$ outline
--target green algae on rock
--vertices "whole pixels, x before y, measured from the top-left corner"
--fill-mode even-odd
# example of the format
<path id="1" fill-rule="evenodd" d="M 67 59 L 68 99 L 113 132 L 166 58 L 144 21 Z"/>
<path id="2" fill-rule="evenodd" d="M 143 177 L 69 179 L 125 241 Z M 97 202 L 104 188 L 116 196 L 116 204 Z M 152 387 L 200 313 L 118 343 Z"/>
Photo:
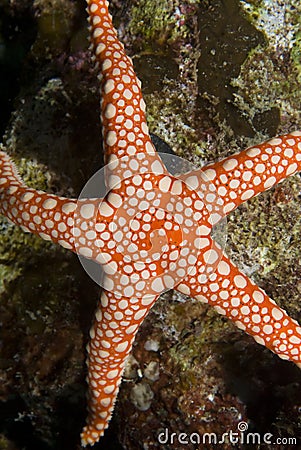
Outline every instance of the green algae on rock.
<path id="1" fill-rule="evenodd" d="M 143 47 L 152 46 L 156 43 L 162 48 L 167 42 L 173 39 L 176 32 L 176 27 L 177 19 L 171 8 L 168 0 L 159 0 L 155 3 L 151 0 L 142 0 L 131 8 L 131 20 L 129 26 L 129 33 L 142 37 Z"/>

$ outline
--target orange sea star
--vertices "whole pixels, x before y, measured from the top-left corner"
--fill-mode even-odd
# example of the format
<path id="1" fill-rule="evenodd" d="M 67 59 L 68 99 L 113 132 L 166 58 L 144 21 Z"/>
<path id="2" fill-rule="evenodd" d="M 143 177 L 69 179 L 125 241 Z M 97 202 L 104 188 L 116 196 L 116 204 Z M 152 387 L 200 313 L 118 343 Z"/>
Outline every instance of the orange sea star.
<path id="1" fill-rule="evenodd" d="M 110 421 L 125 363 L 139 326 L 161 293 L 172 288 L 209 304 L 283 359 L 289 359 L 301 367 L 301 327 L 230 261 L 210 235 L 213 226 L 243 202 L 270 188 L 301 169 L 301 132 L 297 131 L 285 136 L 279 137 L 231 156 L 221 161 L 177 177 L 170 174 L 151 142 L 145 117 L 145 106 L 141 94 L 140 83 L 135 74 L 130 58 L 125 54 L 123 45 L 119 42 L 108 11 L 108 2 L 101 0 L 88 0 L 88 9 L 94 57 L 102 75 L 101 87 L 102 97 L 101 107 L 104 147 L 108 162 L 106 169 L 106 181 L 109 192 L 103 199 L 68 199 L 28 188 L 19 176 L 10 158 L 4 151 L 0 152 L 0 212 L 25 230 L 39 235 L 104 266 L 103 289 L 91 333 L 88 351 L 89 416 L 82 434 L 83 446 L 97 442 Z"/>

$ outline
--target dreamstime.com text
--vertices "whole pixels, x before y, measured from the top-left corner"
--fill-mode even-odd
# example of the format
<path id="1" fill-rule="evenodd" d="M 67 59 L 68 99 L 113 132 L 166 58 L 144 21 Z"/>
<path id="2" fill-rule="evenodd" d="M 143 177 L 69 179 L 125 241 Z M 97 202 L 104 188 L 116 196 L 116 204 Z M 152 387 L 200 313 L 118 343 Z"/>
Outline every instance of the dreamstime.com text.
<path id="1" fill-rule="evenodd" d="M 175 432 L 170 433 L 167 427 L 166 429 L 158 434 L 158 442 L 163 445 L 166 444 L 180 444 L 184 446 L 192 444 L 197 445 L 204 445 L 209 444 L 214 445 L 227 443 L 234 444 L 247 444 L 260 445 L 264 444 L 277 445 L 297 445 L 297 438 L 293 437 L 280 437 L 274 438 L 272 433 L 266 433 L 262 434 L 255 432 L 248 432 L 248 424 L 243 421 L 238 423 L 237 431 L 230 430 L 220 435 L 213 432 L 200 434 L 195 432 L 190 434 L 182 432 L 177 433 Z"/>

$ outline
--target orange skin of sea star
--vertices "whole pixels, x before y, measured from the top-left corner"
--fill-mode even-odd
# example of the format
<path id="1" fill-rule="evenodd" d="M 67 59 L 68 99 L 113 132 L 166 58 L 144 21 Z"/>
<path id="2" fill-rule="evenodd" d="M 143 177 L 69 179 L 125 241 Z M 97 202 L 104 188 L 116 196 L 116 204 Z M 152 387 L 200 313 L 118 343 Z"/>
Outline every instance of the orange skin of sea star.
<path id="1" fill-rule="evenodd" d="M 171 288 L 210 304 L 220 313 L 226 316 L 260 343 L 278 354 L 281 358 L 291 360 L 301 367 L 301 327 L 231 262 L 209 235 L 212 227 L 242 203 L 273 186 L 301 169 L 301 132 L 297 131 L 256 146 L 200 169 L 177 177 L 170 175 L 154 148 L 149 136 L 141 90 L 131 62 L 118 38 L 108 11 L 108 2 L 95 0 L 87 2 L 94 58 L 102 76 L 101 87 L 102 98 L 101 111 L 105 152 L 107 157 L 106 180 L 110 191 L 104 199 L 67 199 L 28 188 L 20 178 L 12 161 L 4 151 L 0 152 L 0 212 L 25 230 L 57 243 L 104 266 L 103 290 L 96 312 L 96 320 L 90 332 L 91 340 L 88 349 L 89 416 L 81 437 L 83 446 L 92 445 L 102 436 L 109 423 L 119 388 L 125 363 L 139 326 L 161 293 Z"/>

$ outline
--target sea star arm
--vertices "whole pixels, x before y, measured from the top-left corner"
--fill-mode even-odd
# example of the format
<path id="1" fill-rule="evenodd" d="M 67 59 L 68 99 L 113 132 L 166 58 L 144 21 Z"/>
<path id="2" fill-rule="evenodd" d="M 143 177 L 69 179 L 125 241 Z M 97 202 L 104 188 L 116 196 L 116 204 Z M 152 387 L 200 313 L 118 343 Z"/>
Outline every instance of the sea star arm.
<path id="1" fill-rule="evenodd" d="M 0 150 L 0 213 L 7 217 L 10 221 L 19 226 L 25 231 L 36 234 L 45 239 L 56 243 L 74 252 L 104 264 L 108 260 L 102 255 L 107 252 L 106 243 L 102 238 L 103 234 L 98 231 L 108 228 L 114 210 L 110 202 L 110 196 L 106 199 L 70 199 L 47 193 L 26 186 L 18 173 L 17 169 L 10 157 L 4 152 Z M 99 239 L 95 239 L 98 235 Z"/>
<path id="2" fill-rule="evenodd" d="M 279 355 L 282 359 L 291 360 L 301 367 L 301 326 L 282 309 L 260 288 L 234 265 L 222 251 L 218 244 L 208 238 L 208 243 L 204 253 L 199 254 L 195 273 L 191 273 L 176 287 L 179 291 L 213 306 L 217 312 L 228 317 L 238 327 L 254 337 L 256 341 Z"/>
<path id="3" fill-rule="evenodd" d="M 118 393 L 126 359 L 130 352 L 136 334 L 143 320 L 158 297 L 154 295 L 146 295 L 139 298 L 119 296 L 115 293 L 103 290 L 97 309 L 95 322 L 90 331 L 91 340 L 87 347 L 88 353 L 89 413 L 86 425 L 81 435 L 82 446 L 92 445 L 99 440 L 108 426 L 114 407 L 115 400 Z"/>
<path id="4" fill-rule="evenodd" d="M 200 170 L 194 171 L 181 177 L 184 181 L 193 176 L 198 177 L 200 184 L 205 177 L 215 187 L 217 195 L 223 203 L 223 215 L 227 214 L 234 209 L 247 200 L 270 188 L 296 172 L 301 170 L 301 132 L 297 131 L 290 134 L 278 137 L 230 156 L 222 161 L 210 164 Z"/>
<path id="5" fill-rule="evenodd" d="M 96 64 L 100 66 L 102 77 L 101 87 L 102 95 L 101 112 L 105 152 L 110 161 L 126 155 L 132 156 L 137 153 L 154 153 L 154 148 L 149 136 L 145 115 L 145 104 L 141 92 L 141 84 L 134 72 L 132 61 L 125 53 L 123 44 L 119 40 L 112 23 L 112 18 L 108 11 L 108 2 L 103 0 L 87 0 L 88 5 L 89 21 L 91 28 L 91 40 Z"/>
<path id="6" fill-rule="evenodd" d="M 73 218 L 75 209 L 77 208 L 77 200 L 64 198 L 27 187 L 23 182 L 14 164 L 8 155 L 4 152 L 0 150 L 0 212 L 4 215 L 12 222 L 21 227 L 24 231 L 36 234 L 46 240 L 50 240 L 58 243 L 64 247 L 71 250 L 76 251 L 72 229 L 74 224 Z"/>

